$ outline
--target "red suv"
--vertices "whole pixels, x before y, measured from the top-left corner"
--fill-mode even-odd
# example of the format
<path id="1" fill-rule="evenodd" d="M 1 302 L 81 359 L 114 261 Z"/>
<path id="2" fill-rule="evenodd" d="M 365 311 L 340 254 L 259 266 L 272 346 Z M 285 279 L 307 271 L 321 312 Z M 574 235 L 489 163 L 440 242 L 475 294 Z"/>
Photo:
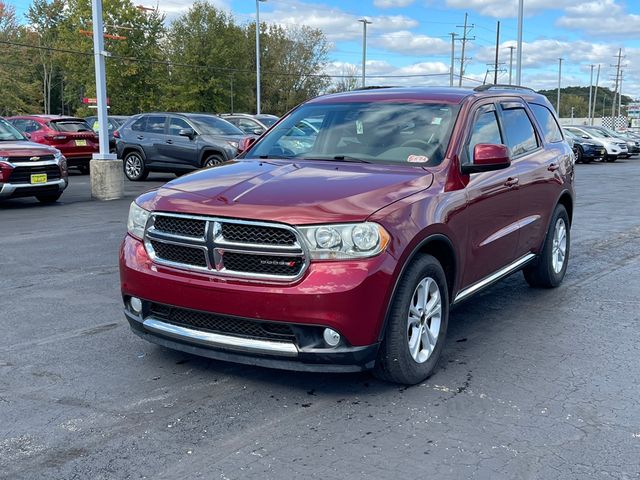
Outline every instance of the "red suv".
<path id="1" fill-rule="evenodd" d="M 69 166 L 76 167 L 83 173 L 89 173 L 89 163 L 93 154 L 99 151 L 98 137 L 84 119 L 72 117 L 52 115 L 32 115 L 28 116 L 15 116 L 6 119 L 19 130 L 26 133 L 33 142 L 49 145 L 61 151 L 66 158 Z"/>
<path id="2" fill-rule="evenodd" d="M 509 274 L 522 270 L 530 286 L 557 287 L 567 268 L 574 197 L 574 158 L 547 99 L 526 88 L 482 87 L 475 90 L 422 88 L 365 90 L 320 97 L 298 106 L 236 160 L 180 178 L 137 198 L 130 207 L 127 234 L 120 251 L 121 286 L 126 316 L 134 332 L 152 342 L 194 354 L 248 364 L 302 370 L 345 371 L 372 369 L 383 379 L 408 384 L 420 382 L 433 372 L 444 345 L 451 307 Z M 316 126 L 304 142 L 298 141 L 301 121 Z"/>

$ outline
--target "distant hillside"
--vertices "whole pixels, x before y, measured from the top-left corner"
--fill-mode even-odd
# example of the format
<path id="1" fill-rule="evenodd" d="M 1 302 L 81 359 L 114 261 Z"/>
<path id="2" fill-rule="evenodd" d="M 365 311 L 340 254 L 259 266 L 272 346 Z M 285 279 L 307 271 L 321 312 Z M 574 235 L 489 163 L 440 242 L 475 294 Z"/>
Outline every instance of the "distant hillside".
<path id="1" fill-rule="evenodd" d="M 588 117 L 589 87 L 576 87 L 569 87 L 561 88 L 561 100 L 559 116 L 564 118 L 571 117 L 571 108 L 574 107 L 574 117 Z M 603 101 L 604 103 L 604 116 L 610 116 L 612 107 L 613 91 L 605 87 L 599 87 L 596 100 L 595 116 L 599 117 L 603 115 Z M 541 90 L 537 93 L 544 94 L 555 108 L 557 97 L 557 89 L 551 90 Z M 626 105 L 634 101 L 632 97 L 627 96 L 622 94 L 623 115 L 624 114 Z"/>

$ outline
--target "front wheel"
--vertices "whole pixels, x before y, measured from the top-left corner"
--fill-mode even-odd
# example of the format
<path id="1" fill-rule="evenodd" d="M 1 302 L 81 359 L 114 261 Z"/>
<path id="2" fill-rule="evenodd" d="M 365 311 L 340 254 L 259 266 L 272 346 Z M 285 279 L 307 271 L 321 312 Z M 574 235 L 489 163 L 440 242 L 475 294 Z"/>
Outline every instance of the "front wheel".
<path id="1" fill-rule="evenodd" d="M 224 160 L 221 156 L 217 155 L 214 154 L 207 157 L 203 163 L 203 168 L 207 168 L 215 166 L 220 164 L 224 162 Z"/>
<path id="2" fill-rule="evenodd" d="M 618 157 L 614 155 L 608 155 L 610 156 L 606 156 L 605 159 L 607 163 L 612 163 L 616 162 Z"/>
<path id="3" fill-rule="evenodd" d="M 537 260 L 523 269 L 523 273 L 526 281 L 533 287 L 552 288 L 559 286 L 565 275 L 567 267 L 570 248 L 570 227 L 568 215 L 566 209 L 563 205 L 559 204 L 555 208 L 543 247 Z"/>
<path id="4" fill-rule="evenodd" d="M 90 173 L 90 168 L 89 164 L 82 164 L 84 165 L 79 165 L 78 168 L 81 174 L 86 175 Z"/>
<path id="5" fill-rule="evenodd" d="M 410 385 L 423 381 L 434 372 L 444 344 L 448 323 L 449 307 L 448 292 L 445 274 L 439 262 L 432 255 L 423 255 L 413 261 L 400 280 L 392 302 L 385 334 L 378 357 L 374 373 L 378 378 L 392 382 Z"/>

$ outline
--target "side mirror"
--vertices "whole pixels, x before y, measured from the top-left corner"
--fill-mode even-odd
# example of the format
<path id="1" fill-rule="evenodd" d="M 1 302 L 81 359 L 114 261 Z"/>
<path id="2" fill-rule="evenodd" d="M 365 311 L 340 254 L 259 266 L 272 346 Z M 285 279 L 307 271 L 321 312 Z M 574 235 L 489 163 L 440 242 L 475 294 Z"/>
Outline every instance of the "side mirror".
<path id="1" fill-rule="evenodd" d="M 505 169 L 511 165 L 509 149 L 505 145 L 497 144 L 477 144 L 474 148 L 472 164 L 463 165 L 461 169 L 463 174 L 467 174 L 491 171 Z"/>
<path id="2" fill-rule="evenodd" d="M 182 128 L 184 129 L 180 129 L 178 133 L 179 136 L 184 136 L 189 138 L 192 139 L 196 136 L 196 134 L 194 130 L 190 128 Z"/>
<path id="3" fill-rule="evenodd" d="M 253 129 L 252 133 L 259 136 L 263 134 L 265 131 L 265 129 L 259 127 L 254 129 Z"/>
<path id="4" fill-rule="evenodd" d="M 589 139 L 591 138 L 587 135 L 581 135 L 581 138 L 584 139 Z"/>
<path id="5" fill-rule="evenodd" d="M 238 153 L 242 153 L 248 149 L 255 143 L 257 139 L 254 137 L 244 137 L 239 143 L 238 149 Z"/>

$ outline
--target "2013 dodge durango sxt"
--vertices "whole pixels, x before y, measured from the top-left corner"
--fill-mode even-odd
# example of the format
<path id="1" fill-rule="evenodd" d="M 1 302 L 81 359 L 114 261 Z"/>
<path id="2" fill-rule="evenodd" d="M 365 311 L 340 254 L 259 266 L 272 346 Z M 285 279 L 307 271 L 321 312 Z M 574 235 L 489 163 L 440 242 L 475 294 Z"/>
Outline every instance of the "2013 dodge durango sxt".
<path id="1" fill-rule="evenodd" d="M 126 236 L 120 252 L 121 284 L 126 316 L 134 332 L 156 344 L 212 358 L 262 366 L 303 370 L 348 371 L 371 369 L 382 379 L 409 384 L 420 382 L 433 372 L 444 344 L 450 307 L 507 275 L 522 270 L 529 285 L 548 288 L 560 285 L 567 267 L 574 196 L 574 158 L 547 100 L 529 89 L 492 86 L 474 90 L 379 88 L 318 97 L 297 107 L 236 159 L 177 179 L 136 199 L 131 205 Z"/>

